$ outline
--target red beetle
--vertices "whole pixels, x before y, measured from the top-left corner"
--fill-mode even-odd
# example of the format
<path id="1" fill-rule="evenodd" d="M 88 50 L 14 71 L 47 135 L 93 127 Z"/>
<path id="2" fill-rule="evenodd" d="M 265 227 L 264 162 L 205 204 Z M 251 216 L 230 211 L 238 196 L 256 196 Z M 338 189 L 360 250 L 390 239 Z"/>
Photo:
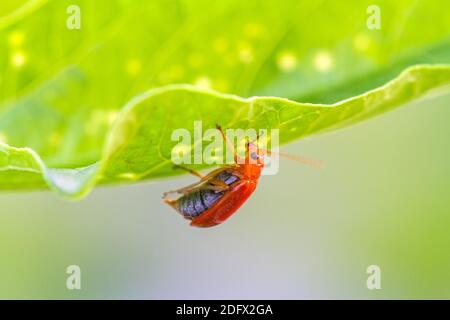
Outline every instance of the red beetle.
<path id="1" fill-rule="evenodd" d="M 164 201 L 171 206 L 185 218 L 191 221 L 191 226 L 202 227 L 211 227 L 220 224 L 226 220 L 239 209 L 255 190 L 264 165 L 264 155 L 267 151 L 261 150 L 256 143 L 251 142 L 247 143 L 246 159 L 240 159 L 234 150 L 233 144 L 229 141 L 224 133 L 218 125 L 217 127 L 223 137 L 233 151 L 234 155 L 234 164 L 229 165 L 219 168 L 204 176 L 192 170 L 180 167 L 201 178 L 198 182 L 183 188 L 165 193 L 163 197 Z M 179 198 L 175 199 L 171 199 L 167 196 L 174 193 L 181 194 Z M 311 164 L 309 161 L 294 157 L 290 157 L 291 159 Z"/>

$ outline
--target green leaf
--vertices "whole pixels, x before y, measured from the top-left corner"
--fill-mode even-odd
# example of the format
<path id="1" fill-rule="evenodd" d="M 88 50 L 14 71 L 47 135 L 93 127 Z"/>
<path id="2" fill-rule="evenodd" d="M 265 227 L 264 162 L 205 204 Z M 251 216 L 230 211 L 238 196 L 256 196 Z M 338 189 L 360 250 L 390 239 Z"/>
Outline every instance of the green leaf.
<path id="1" fill-rule="evenodd" d="M 143 1 L 101 0 L 92 1 L 18 0 L 0 4 L 0 142 L 0 189 L 7 190 L 49 188 L 67 197 L 79 197 L 88 193 L 95 185 L 158 178 L 175 174 L 170 162 L 170 152 L 175 143 L 170 140 L 171 130 L 182 127 L 192 130 L 193 120 L 202 120 L 205 129 L 219 123 L 226 127 L 280 128 L 280 141 L 284 143 L 315 133 L 356 123 L 414 100 L 450 83 L 450 12 L 444 9 L 446 1 L 376 1 L 382 13 L 381 30 L 369 30 L 366 25 L 368 1 L 236 1 Z M 74 4 L 81 8 L 81 30 L 69 30 L 66 25 L 68 6 Z M 399 77 L 386 83 L 405 70 Z"/>
<path id="2" fill-rule="evenodd" d="M 193 132 L 193 122 L 202 119 L 204 128 L 214 128 L 216 123 L 221 123 L 224 127 L 239 128 L 280 128 L 280 141 L 283 143 L 328 129 L 334 129 L 355 123 L 399 106 L 445 85 L 450 85 L 450 66 L 418 66 L 407 70 L 397 78 L 384 86 L 359 96 L 331 105 L 304 104 L 280 98 L 266 97 L 257 97 L 246 99 L 185 85 L 175 85 L 151 90 L 137 97 L 125 106 L 111 130 L 100 161 L 90 166 L 73 169 L 49 169 L 33 150 L 24 148 L 15 148 L 4 144 L 0 145 L 0 179 L 3 188 L 38 187 L 46 183 L 52 189 L 66 196 L 76 197 L 86 194 L 96 182 L 109 183 L 126 180 L 133 181 L 167 176 L 175 174 L 170 158 L 172 149 L 176 143 L 170 140 L 172 131 L 179 128 L 186 128 Z"/>

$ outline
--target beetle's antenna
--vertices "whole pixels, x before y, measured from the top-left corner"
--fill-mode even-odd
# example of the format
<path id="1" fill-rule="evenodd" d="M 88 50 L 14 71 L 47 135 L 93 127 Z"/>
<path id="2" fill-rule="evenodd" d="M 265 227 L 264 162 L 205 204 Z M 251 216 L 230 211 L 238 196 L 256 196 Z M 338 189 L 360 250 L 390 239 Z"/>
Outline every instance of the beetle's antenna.
<path id="1" fill-rule="evenodd" d="M 322 169 L 323 167 L 323 161 L 306 157 L 288 154 L 280 152 L 276 152 L 268 150 L 262 149 L 261 149 L 269 155 L 276 154 L 283 157 L 300 163 L 303 164 L 313 167 L 317 169 Z"/>
<path id="2" fill-rule="evenodd" d="M 237 153 L 236 149 L 234 147 L 234 142 L 230 141 L 226 135 L 222 128 L 219 124 L 216 124 L 216 128 L 221 134 L 224 141 L 225 139 L 226 144 L 233 154 L 235 164 L 236 163 L 242 163 L 242 160 Z"/>

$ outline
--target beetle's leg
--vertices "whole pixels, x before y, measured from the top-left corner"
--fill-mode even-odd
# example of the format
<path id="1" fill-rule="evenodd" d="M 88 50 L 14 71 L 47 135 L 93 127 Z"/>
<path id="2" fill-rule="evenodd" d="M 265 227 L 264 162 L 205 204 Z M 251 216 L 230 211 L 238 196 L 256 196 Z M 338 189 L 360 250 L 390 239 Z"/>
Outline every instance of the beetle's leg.
<path id="1" fill-rule="evenodd" d="M 220 192 L 225 191 L 232 189 L 232 188 L 240 183 L 242 183 L 242 180 L 238 180 L 229 185 L 220 186 L 218 185 L 210 185 L 206 187 L 207 189 L 216 191 Z"/>
<path id="2" fill-rule="evenodd" d="M 197 176 L 198 178 L 202 179 L 205 177 L 202 174 L 196 171 L 180 165 L 174 165 L 174 169 L 181 169 L 186 171 L 192 174 L 193 175 Z"/>
<path id="3" fill-rule="evenodd" d="M 222 168 L 214 170 L 205 176 L 201 176 L 202 175 L 200 173 L 196 173 L 202 177 L 201 178 L 200 180 L 192 184 L 182 188 L 175 190 L 167 192 L 164 194 L 175 193 L 179 193 L 184 194 L 188 193 L 200 185 L 207 182 L 218 185 L 226 185 L 224 182 L 213 178 L 214 177 L 220 172 L 225 170 L 227 169 Z M 186 170 L 190 172 L 191 171 L 190 169 L 183 167 L 180 166 L 179 168 Z M 192 170 L 194 173 L 195 171 Z"/>
<path id="4" fill-rule="evenodd" d="M 212 184 L 207 186 L 206 185 L 205 189 L 211 190 L 219 192 L 221 192 L 229 190 L 232 187 L 229 185 L 225 185 L 227 184 L 221 185 L 214 185 Z"/>
<path id="5" fill-rule="evenodd" d="M 163 193 L 163 199 L 171 201 L 168 197 L 171 194 L 180 194 L 184 195 L 188 194 L 197 188 L 200 184 L 204 183 L 206 182 L 201 180 L 196 183 L 190 185 L 179 189 L 173 190 L 166 192 Z M 206 189 L 208 189 L 216 191 L 225 191 L 227 190 L 231 187 L 224 182 L 220 180 L 215 179 L 211 179 L 205 186 Z"/>
<path id="6" fill-rule="evenodd" d="M 167 198 L 169 194 L 180 194 L 184 195 L 187 194 L 196 188 L 200 185 L 204 183 L 204 181 L 203 180 L 199 180 L 198 182 L 192 184 L 185 187 L 179 189 L 173 190 L 166 192 L 163 193 L 163 198 Z"/>
<path id="7" fill-rule="evenodd" d="M 200 178 L 201 179 L 200 182 L 205 181 L 210 179 L 212 183 L 216 184 L 220 184 L 219 185 L 223 183 L 222 181 L 214 179 L 212 179 L 211 178 L 216 175 L 217 175 L 217 172 L 223 171 L 227 169 L 223 168 L 222 168 L 215 170 L 204 176 L 200 173 L 196 171 L 180 165 L 174 165 L 174 168 L 177 169 L 181 169 L 186 171 Z M 230 165 L 233 166 L 235 165 Z"/>
<path id="8" fill-rule="evenodd" d="M 211 190 L 220 191 L 225 191 L 230 189 L 234 187 L 236 184 L 241 182 L 245 177 L 246 176 L 241 173 L 233 170 L 234 171 L 227 171 L 238 178 L 238 180 L 233 183 L 229 185 L 227 184 L 223 181 L 215 178 L 210 180 L 208 185 L 207 188 Z"/>
<path id="9" fill-rule="evenodd" d="M 166 192 L 163 193 L 163 199 L 170 201 L 175 201 L 168 198 L 169 194 L 180 194 L 184 195 L 188 194 L 197 188 L 200 184 L 204 183 L 205 182 L 201 180 L 201 181 L 179 189 L 173 190 Z M 217 191 L 225 191 L 227 190 L 231 187 L 221 180 L 211 179 L 205 186 L 206 189 Z"/>
<path id="10" fill-rule="evenodd" d="M 239 156 L 236 151 L 234 147 L 234 143 L 228 139 L 228 138 L 224 132 L 219 124 L 216 124 L 216 129 L 219 130 L 222 136 L 229 148 L 232 152 L 234 157 L 234 161 L 236 164 L 239 163 L 244 163 L 244 162 Z"/>
<path id="11" fill-rule="evenodd" d="M 174 165 L 174 169 L 181 169 L 186 171 L 200 178 L 200 180 L 192 184 L 185 187 L 179 189 L 173 190 L 163 193 L 163 198 L 168 198 L 166 197 L 170 194 L 182 194 L 184 195 L 190 192 L 201 184 L 205 182 L 205 180 L 211 175 L 204 176 L 198 172 L 185 167 L 180 165 Z"/>
<path id="12" fill-rule="evenodd" d="M 184 195 L 187 194 L 193 190 L 199 185 L 204 182 L 200 181 L 196 183 L 179 189 L 173 190 L 166 192 L 163 193 L 163 197 L 164 199 L 168 197 L 168 195 L 173 194 L 180 194 Z"/>
<path id="13" fill-rule="evenodd" d="M 216 179 L 212 179 L 209 181 L 209 185 L 210 184 L 214 186 L 225 188 L 229 187 L 228 186 L 224 181 Z"/>
<path id="14" fill-rule="evenodd" d="M 211 184 L 207 186 L 205 186 L 205 189 L 207 189 L 220 192 L 229 190 L 233 188 L 236 185 L 243 182 L 240 180 L 236 181 L 233 183 L 229 185 L 228 185 L 222 181 L 218 180 L 218 182 L 223 182 L 221 183 L 215 184 Z"/>
<path id="15" fill-rule="evenodd" d="M 217 191 L 225 191 L 230 189 L 231 185 L 228 185 L 224 182 L 220 180 L 215 178 L 220 172 L 227 171 L 238 177 L 239 179 L 243 179 L 245 177 L 240 173 L 231 169 L 238 165 L 230 165 L 230 166 L 214 170 L 207 175 L 203 177 L 197 182 L 182 188 L 166 192 L 163 195 L 163 199 L 167 198 L 171 194 L 180 194 L 185 195 L 189 193 L 201 185 L 206 183 L 206 188 Z M 183 169 L 185 167 L 179 167 Z"/>

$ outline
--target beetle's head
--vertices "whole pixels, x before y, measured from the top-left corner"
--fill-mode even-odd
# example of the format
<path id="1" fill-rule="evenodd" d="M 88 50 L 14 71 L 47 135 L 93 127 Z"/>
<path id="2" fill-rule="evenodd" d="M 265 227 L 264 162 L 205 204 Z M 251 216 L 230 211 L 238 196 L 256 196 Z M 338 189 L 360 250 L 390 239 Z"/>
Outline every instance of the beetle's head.
<path id="1" fill-rule="evenodd" d="M 248 142 L 247 145 L 247 159 L 246 163 L 253 165 L 258 165 L 256 166 L 262 167 L 264 166 L 264 162 L 265 152 L 261 149 L 258 147 L 257 143 L 253 142 Z"/>

